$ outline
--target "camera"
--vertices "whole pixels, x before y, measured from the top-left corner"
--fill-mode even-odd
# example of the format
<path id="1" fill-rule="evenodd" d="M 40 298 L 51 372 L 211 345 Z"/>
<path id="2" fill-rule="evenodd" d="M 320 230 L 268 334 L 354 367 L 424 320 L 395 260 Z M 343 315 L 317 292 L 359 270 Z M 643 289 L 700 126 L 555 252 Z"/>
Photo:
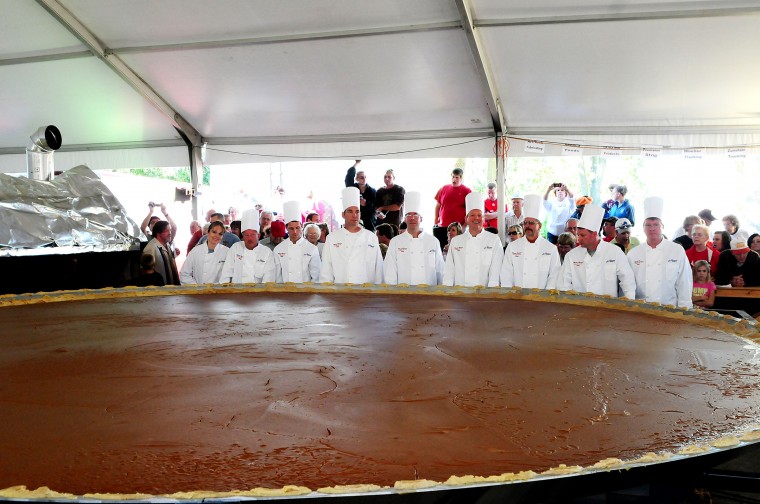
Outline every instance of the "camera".
<path id="1" fill-rule="evenodd" d="M 558 188 L 562 186 L 562 183 L 553 183 L 553 187 Z"/>

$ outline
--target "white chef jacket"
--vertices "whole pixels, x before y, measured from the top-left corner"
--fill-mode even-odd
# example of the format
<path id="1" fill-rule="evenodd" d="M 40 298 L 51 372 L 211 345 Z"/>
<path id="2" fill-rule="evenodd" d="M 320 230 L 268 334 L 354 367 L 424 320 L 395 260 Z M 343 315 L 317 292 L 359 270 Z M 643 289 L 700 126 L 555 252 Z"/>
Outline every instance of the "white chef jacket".
<path id="1" fill-rule="evenodd" d="M 530 243 L 524 236 L 508 244 L 500 272 L 500 286 L 508 288 L 514 287 L 548 289 L 555 289 L 560 271 L 561 263 L 557 248 L 547 240 L 539 236 L 534 243 Z"/>
<path id="2" fill-rule="evenodd" d="M 322 255 L 322 268 L 320 274 L 320 282 L 326 282 L 356 284 L 370 283 L 379 284 L 383 283 L 383 261 L 378 240 L 375 234 L 363 228 L 352 234 L 343 227 L 327 236 Z"/>
<path id="3" fill-rule="evenodd" d="M 226 259 L 229 249 L 225 246 L 219 243 L 211 253 L 206 243 L 193 248 L 186 258 L 180 272 L 180 282 L 184 285 L 194 284 L 217 283 Z"/>
<path id="4" fill-rule="evenodd" d="M 247 249 L 244 242 L 240 241 L 232 245 L 226 259 L 225 264 L 220 277 L 219 283 L 270 283 L 275 282 L 275 267 L 273 253 L 267 246 L 258 245 L 252 250 Z"/>
<path id="5" fill-rule="evenodd" d="M 384 269 L 385 283 L 392 285 L 402 284 L 417 285 L 438 285 L 442 282 L 444 267 L 444 262 L 440 244 L 437 238 L 422 231 L 416 239 L 408 232 L 399 235 L 391 239 L 384 262 Z"/>
<path id="6" fill-rule="evenodd" d="M 595 253 L 592 257 L 585 248 L 577 247 L 569 251 L 566 255 L 562 265 L 557 287 L 561 291 L 572 290 L 583 293 L 588 292 L 600 295 L 606 295 L 618 297 L 618 285 L 622 291 L 624 298 L 635 299 L 636 286 L 633 272 L 625 255 L 619 247 L 601 240 Z"/>
<path id="7" fill-rule="evenodd" d="M 321 261 L 317 247 L 309 242 L 304 238 L 300 238 L 295 244 L 288 238 L 275 247 L 273 254 L 275 264 L 276 280 L 279 283 L 290 282 L 298 283 L 311 282 L 318 282 L 321 268 Z"/>
<path id="8" fill-rule="evenodd" d="M 664 239 L 654 248 L 645 242 L 634 248 L 628 253 L 627 257 L 635 276 L 636 284 L 636 299 L 644 299 L 648 302 L 654 302 L 673 305 L 685 308 L 692 308 L 691 298 L 692 294 L 693 278 L 690 266 L 685 251 L 681 245 Z"/>
<path id="9" fill-rule="evenodd" d="M 498 287 L 499 270 L 503 256 L 503 251 L 501 242 L 497 235 L 486 231 L 481 231 L 478 235 L 473 237 L 467 229 L 462 235 L 455 236 L 450 242 L 445 264 L 442 285 L 453 286 L 463 286 L 472 287 L 477 286 Z"/>

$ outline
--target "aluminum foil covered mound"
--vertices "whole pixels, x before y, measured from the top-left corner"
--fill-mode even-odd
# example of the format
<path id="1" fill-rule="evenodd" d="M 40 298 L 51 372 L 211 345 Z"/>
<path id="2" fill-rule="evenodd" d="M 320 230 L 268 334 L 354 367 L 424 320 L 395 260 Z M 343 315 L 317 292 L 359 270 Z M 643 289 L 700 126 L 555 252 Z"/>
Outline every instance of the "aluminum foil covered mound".
<path id="1" fill-rule="evenodd" d="M 79 166 L 65 172 L 52 181 L 40 181 L 0 174 L 0 256 L 36 255 L 73 253 L 85 251 L 110 251 L 127 250 L 139 247 L 139 241 L 144 238 L 137 224 L 128 217 L 123 206 L 94 172 L 86 166 Z"/>

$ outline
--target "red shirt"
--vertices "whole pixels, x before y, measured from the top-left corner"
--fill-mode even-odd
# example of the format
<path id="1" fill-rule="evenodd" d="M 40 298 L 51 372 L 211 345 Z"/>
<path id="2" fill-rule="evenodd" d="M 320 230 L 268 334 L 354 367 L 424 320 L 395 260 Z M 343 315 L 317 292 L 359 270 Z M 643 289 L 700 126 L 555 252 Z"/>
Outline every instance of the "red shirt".
<path id="1" fill-rule="evenodd" d="M 472 190 L 463 185 L 456 187 L 450 184 L 442 187 L 435 196 L 435 200 L 440 204 L 439 219 L 438 225 L 446 227 L 453 222 L 458 222 L 463 225 L 465 224 L 466 211 L 465 198 Z"/>
<path id="2" fill-rule="evenodd" d="M 496 212 L 498 208 L 497 204 L 497 200 L 493 200 L 486 198 L 484 203 L 485 207 L 485 213 Z M 497 228 L 498 219 L 496 218 L 494 219 L 489 219 L 485 220 L 485 227 Z M 509 212 L 508 206 L 505 202 L 505 213 Z"/>
<path id="3" fill-rule="evenodd" d="M 686 255 L 692 267 L 696 261 L 705 260 L 709 262 L 710 266 L 710 273 L 713 278 L 716 274 L 720 252 L 717 251 L 709 247 L 701 253 L 696 251 L 695 246 L 693 246 L 686 251 Z"/>

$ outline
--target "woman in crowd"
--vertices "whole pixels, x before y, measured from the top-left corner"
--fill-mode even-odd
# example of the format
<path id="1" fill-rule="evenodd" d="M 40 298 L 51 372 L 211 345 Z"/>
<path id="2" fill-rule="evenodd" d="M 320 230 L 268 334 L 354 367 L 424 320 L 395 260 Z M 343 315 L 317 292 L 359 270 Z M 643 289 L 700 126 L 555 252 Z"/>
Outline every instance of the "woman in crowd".
<path id="1" fill-rule="evenodd" d="M 713 238 L 714 249 L 719 252 L 730 249 L 731 242 L 731 238 L 728 232 L 724 231 L 715 231 Z"/>
<path id="2" fill-rule="evenodd" d="M 317 224 L 313 223 L 308 223 L 305 227 L 303 233 L 304 238 L 313 245 L 317 246 L 321 258 L 324 243 L 319 241 L 320 240 L 321 232 L 320 228 Z"/>
<path id="3" fill-rule="evenodd" d="M 756 233 L 755 233 L 751 235 L 750 236 L 748 240 L 748 246 L 749 244 L 751 250 L 755 251 L 756 253 L 760 254 L 760 234 Z"/>
<path id="4" fill-rule="evenodd" d="M 221 243 L 225 230 L 224 222 L 218 221 L 214 221 L 209 225 L 208 234 L 208 238 L 205 244 L 201 244 L 193 248 L 183 264 L 180 274 L 180 280 L 183 285 L 188 284 L 194 284 L 217 283 L 229 249 Z"/>
<path id="5" fill-rule="evenodd" d="M 709 228 L 702 224 L 695 224 L 691 226 L 691 238 L 693 245 L 685 251 L 690 264 L 693 266 L 699 261 L 707 261 L 710 266 L 710 272 L 712 276 L 716 275 L 719 255 L 719 251 L 711 249 L 707 244 L 709 239 Z"/>
<path id="6" fill-rule="evenodd" d="M 453 222 L 447 226 L 447 233 L 448 241 L 444 247 L 442 252 L 443 252 L 444 261 L 445 260 L 447 253 L 449 249 L 449 245 L 454 237 L 463 234 L 463 228 L 459 222 Z"/>
<path id="7" fill-rule="evenodd" d="M 513 242 L 520 238 L 524 235 L 524 231 L 522 225 L 516 224 L 509 227 L 507 231 L 507 238 L 505 248 L 512 242 Z"/>
<path id="8" fill-rule="evenodd" d="M 561 263 L 563 263 L 565 255 L 576 246 L 576 237 L 572 233 L 566 232 L 559 235 L 557 242 L 557 247 L 560 257 Z"/>

